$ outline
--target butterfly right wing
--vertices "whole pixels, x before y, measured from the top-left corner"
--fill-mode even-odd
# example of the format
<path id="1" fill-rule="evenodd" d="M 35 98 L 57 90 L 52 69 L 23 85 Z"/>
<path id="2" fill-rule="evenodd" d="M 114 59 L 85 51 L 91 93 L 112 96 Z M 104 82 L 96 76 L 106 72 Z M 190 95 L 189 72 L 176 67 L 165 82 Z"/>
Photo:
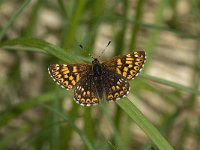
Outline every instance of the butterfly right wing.
<path id="1" fill-rule="evenodd" d="M 146 60 L 146 55 L 145 51 L 138 51 L 125 55 L 121 56 L 117 56 L 113 58 L 110 60 L 103 62 L 102 65 L 106 68 L 113 71 L 114 72 L 128 80 L 134 79 L 141 70 L 142 69 L 144 64 Z"/>
<path id="2" fill-rule="evenodd" d="M 85 64 L 76 64 L 72 65 L 64 64 L 51 64 L 48 69 L 49 73 L 53 79 L 58 84 L 63 88 L 64 88 L 68 90 L 74 88 L 76 84 L 80 81 L 81 77 L 88 73 L 90 71 L 91 67 L 91 65 Z"/>

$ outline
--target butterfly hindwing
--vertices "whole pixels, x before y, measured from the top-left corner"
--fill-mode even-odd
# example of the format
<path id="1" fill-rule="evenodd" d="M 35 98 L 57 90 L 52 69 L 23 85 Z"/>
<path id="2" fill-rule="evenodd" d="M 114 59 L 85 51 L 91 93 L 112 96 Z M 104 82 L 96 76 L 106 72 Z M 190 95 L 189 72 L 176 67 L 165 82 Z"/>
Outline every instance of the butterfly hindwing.
<path id="1" fill-rule="evenodd" d="M 105 96 L 105 99 L 108 101 L 114 101 L 119 99 L 125 96 L 129 93 L 130 87 L 128 82 L 123 78 L 119 75 L 108 70 L 106 70 L 104 75 L 103 76 L 103 82 L 104 80 L 103 84 Z"/>
<path id="2" fill-rule="evenodd" d="M 98 104 L 100 99 L 101 99 L 101 94 L 103 93 L 99 91 L 97 86 L 100 86 L 94 81 L 96 81 L 93 76 L 89 75 L 85 75 L 87 76 L 83 76 L 81 80 L 76 87 L 74 93 L 74 99 L 76 102 L 77 103 L 83 106 L 89 106 Z"/>

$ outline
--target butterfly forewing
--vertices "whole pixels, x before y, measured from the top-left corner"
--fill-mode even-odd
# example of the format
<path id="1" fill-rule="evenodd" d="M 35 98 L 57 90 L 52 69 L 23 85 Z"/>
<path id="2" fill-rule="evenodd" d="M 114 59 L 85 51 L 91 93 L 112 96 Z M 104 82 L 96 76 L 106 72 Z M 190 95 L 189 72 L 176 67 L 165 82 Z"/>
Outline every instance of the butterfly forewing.
<path id="1" fill-rule="evenodd" d="M 51 76 L 54 80 L 55 81 L 62 87 L 67 89 L 68 90 L 74 88 L 74 87 L 79 81 L 83 75 L 87 74 L 91 67 L 91 65 L 83 64 L 72 65 L 62 64 L 51 64 L 48 69 Z"/>
<path id="2" fill-rule="evenodd" d="M 112 70 L 116 73 L 124 77 L 124 78 L 129 80 L 135 78 L 140 71 L 144 64 L 146 59 L 146 55 L 144 51 L 137 51 L 123 56 L 119 56 L 115 57 L 112 59 L 108 61 L 103 62 L 102 65 L 106 67 L 108 69 Z"/>

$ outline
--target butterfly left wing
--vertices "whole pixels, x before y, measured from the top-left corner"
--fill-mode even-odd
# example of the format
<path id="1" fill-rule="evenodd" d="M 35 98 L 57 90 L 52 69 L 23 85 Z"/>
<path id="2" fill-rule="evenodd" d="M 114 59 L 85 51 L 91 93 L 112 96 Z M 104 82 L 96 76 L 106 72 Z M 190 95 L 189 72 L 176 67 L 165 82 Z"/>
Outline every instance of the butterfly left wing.
<path id="1" fill-rule="evenodd" d="M 123 56 L 119 56 L 115 57 L 112 59 L 108 61 L 103 62 L 102 65 L 106 68 L 113 71 L 114 72 L 122 76 L 126 79 L 130 80 L 135 78 L 142 68 L 144 64 L 146 59 L 146 55 L 144 51 L 137 51 Z"/>
<path id="2" fill-rule="evenodd" d="M 67 89 L 68 90 L 74 88 L 74 86 L 78 83 L 82 76 L 88 73 L 91 67 L 91 65 L 83 64 L 76 64 L 72 65 L 64 64 L 51 64 L 48 69 L 49 73 L 53 79 L 55 81 L 63 88 Z"/>

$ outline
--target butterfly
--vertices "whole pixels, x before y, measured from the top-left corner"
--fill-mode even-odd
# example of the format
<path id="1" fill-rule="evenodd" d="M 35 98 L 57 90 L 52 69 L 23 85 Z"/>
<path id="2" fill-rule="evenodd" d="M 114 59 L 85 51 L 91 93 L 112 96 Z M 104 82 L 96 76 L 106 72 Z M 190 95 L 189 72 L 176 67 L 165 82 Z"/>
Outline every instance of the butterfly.
<path id="1" fill-rule="evenodd" d="M 48 69 L 49 73 L 55 82 L 63 88 L 67 90 L 74 89 L 74 98 L 75 102 L 83 106 L 90 106 L 99 104 L 102 99 L 109 101 L 115 101 L 121 98 L 126 96 L 130 90 L 130 86 L 127 80 L 134 79 L 142 69 L 146 60 L 146 55 L 144 51 L 137 51 L 126 55 L 114 57 L 107 61 L 101 63 L 97 58 L 93 58 L 92 64 L 54 64 L 50 65 Z"/>

